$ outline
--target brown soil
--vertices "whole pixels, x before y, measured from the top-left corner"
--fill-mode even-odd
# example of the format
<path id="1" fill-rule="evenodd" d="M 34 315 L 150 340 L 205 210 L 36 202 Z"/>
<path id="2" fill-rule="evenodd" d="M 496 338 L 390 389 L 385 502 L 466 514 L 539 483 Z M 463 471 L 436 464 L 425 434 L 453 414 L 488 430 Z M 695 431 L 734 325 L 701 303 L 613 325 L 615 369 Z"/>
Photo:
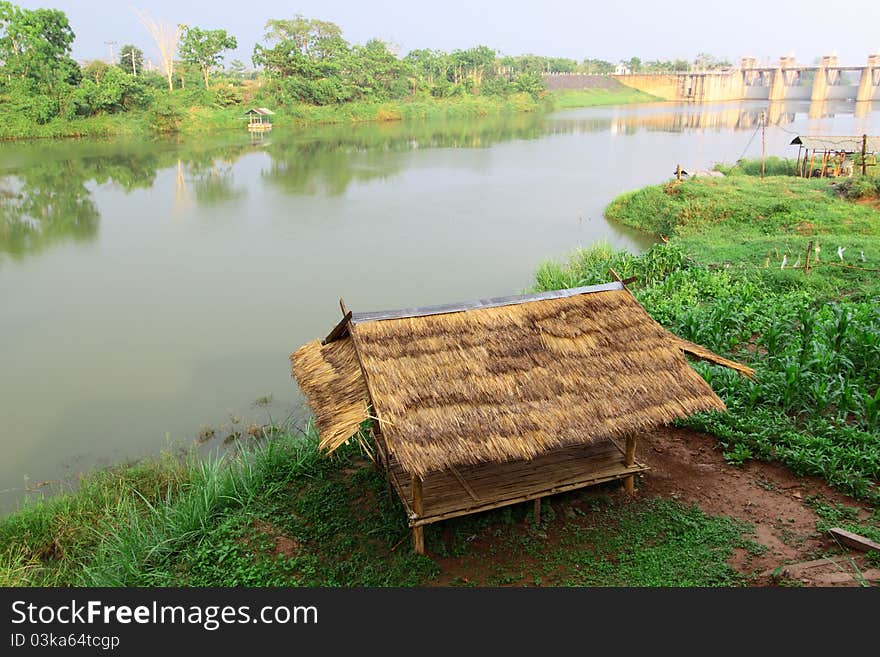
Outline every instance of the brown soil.
<path id="1" fill-rule="evenodd" d="M 818 478 L 796 476 L 783 466 L 761 462 L 750 462 L 742 467 L 727 465 L 715 437 L 683 429 L 666 428 L 641 437 L 636 458 L 652 468 L 642 476 L 637 487 L 637 496 L 671 498 L 696 505 L 709 515 L 723 515 L 744 520 L 755 528 L 754 540 L 767 548 L 763 554 L 755 555 L 738 548 L 731 559 L 732 566 L 750 577 L 754 586 L 796 585 L 805 586 L 860 586 L 859 574 L 871 584 L 880 584 L 880 569 L 870 566 L 861 553 L 840 548 L 829 535 L 820 535 L 816 530 L 817 515 L 807 502 L 808 498 L 819 495 L 827 501 L 861 508 L 860 502 L 836 491 Z M 442 572 L 436 584 L 441 586 L 456 582 L 485 582 L 492 572 L 474 572 L 475 563 L 491 565 L 495 547 L 490 537 L 474 535 L 470 546 L 468 559 L 433 557 Z M 557 520 L 544 525 L 542 537 L 551 546 L 559 540 L 553 525 L 569 522 L 592 523 L 588 505 L 580 500 L 561 501 L 552 496 L 543 502 L 553 504 Z M 587 513 L 566 518 L 566 506 L 578 506 Z M 620 487 L 610 489 L 612 494 L 624 496 Z M 821 558 L 823 553 L 836 553 L 834 558 Z M 520 585 L 532 583 L 527 577 Z M 472 556 L 486 554 L 486 559 Z"/>
<path id="2" fill-rule="evenodd" d="M 751 523 L 756 528 L 756 540 L 768 548 L 764 554 L 748 558 L 743 550 L 733 556 L 732 565 L 743 572 L 760 572 L 755 585 L 772 585 L 784 580 L 800 582 L 804 586 L 858 585 L 857 574 L 847 557 L 851 558 L 868 581 L 880 582 L 880 571 L 867 565 L 862 554 L 851 550 L 832 560 L 815 558 L 824 551 L 839 549 L 833 538 L 816 532 L 817 515 L 804 500 L 817 494 L 829 501 L 856 507 L 862 506 L 858 501 L 836 491 L 818 478 L 796 476 L 783 466 L 761 462 L 750 462 L 741 467 L 730 466 L 725 462 L 715 437 L 682 429 L 668 428 L 654 433 L 642 439 L 637 458 L 653 468 L 642 478 L 639 495 L 670 497 L 697 505 L 708 514 L 735 517 Z"/>
<path id="3" fill-rule="evenodd" d="M 261 520 L 255 520 L 252 524 L 253 528 L 273 541 L 273 546 L 272 553 L 277 556 L 282 556 L 286 558 L 290 558 L 298 556 L 300 549 L 299 543 L 285 535 L 271 523 Z"/>

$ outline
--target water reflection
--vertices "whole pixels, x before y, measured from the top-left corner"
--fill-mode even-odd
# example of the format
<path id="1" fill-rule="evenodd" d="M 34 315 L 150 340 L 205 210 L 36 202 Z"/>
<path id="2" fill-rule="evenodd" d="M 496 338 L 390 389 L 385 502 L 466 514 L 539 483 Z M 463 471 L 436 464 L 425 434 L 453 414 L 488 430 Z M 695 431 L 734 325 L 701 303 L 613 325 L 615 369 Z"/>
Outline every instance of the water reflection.
<path id="1" fill-rule="evenodd" d="M 101 215 L 91 195 L 95 185 L 110 185 L 127 192 L 155 187 L 158 171 L 176 169 L 176 203 L 179 210 L 192 205 L 215 207 L 240 201 L 248 194 L 248 186 L 237 178 L 236 163 L 247 154 L 261 153 L 269 159 L 260 172 L 260 179 L 284 194 L 338 196 L 345 194 L 352 184 L 397 177 L 407 165 L 402 157 L 388 157 L 389 153 L 403 154 L 421 149 L 481 149 L 512 140 L 531 140 L 553 135 L 601 132 L 630 135 L 643 131 L 680 132 L 699 130 L 754 130 L 760 125 L 762 112 L 766 112 L 769 125 L 785 129 L 802 118 L 813 120 L 848 114 L 863 119 L 873 111 L 872 103 L 750 103 L 700 106 L 664 105 L 635 106 L 550 115 L 522 115 L 460 121 L 398 122 L 364 126 L 333 126 L 304 130 L 277 130 L 270 136 L 235 135 L 218 144 L 162 142 L 148 144 L 60 142 L 39 145 L 19 144 L 5 147 L 0 160 L 0 253 L 19 259 L 65 241 L 88 241 L 97 237 Z"/>
<path id="2" fill-rule="evenodd" d="M 35 167 L 29 167 L 13 175 L 0 178 L 0 252 L 19 257 L 27 253 L 37 253 L 63 240 L 87 241 L 94 238 L 97 234 L 100 215 L 85 182 L 93 176 L 85 172 L 87 166 L 85 162 L 70 160 L 50 163 Z"/>

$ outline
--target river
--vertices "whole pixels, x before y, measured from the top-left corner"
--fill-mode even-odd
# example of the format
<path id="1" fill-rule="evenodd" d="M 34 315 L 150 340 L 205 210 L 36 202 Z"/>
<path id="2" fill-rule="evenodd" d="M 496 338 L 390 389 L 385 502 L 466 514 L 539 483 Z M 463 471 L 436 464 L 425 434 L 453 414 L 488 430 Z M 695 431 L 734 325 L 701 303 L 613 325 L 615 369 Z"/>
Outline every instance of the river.
<path id="1" fill-rule="evenodd" d="M 529 287 L 537 264 L 599 241 L 637 251 L 650 245 L 651 239 L 605 221 L 601 211 L 616 194 L 670 178 L 676 166 L 710 168 L 714 162 L 761 155 L 760 114 L 766 103 L 699 106 L 664 104 L 574 110 L 550 115 L 300 129 L 277 128 L 261 139 L 244 133 L 200 140 L 143 142 L 75 140 L 0 144 L 0 498 L 0 509 L 9 510 L 29 491 L 52 490 L 97 466 L 191 445 L 200 435 L 210 449 L 253 426 L 306 413 L 289 371 L 288 354 L 305 341 L 324 336 L 339 319 L 339 297 L 355 312 L 423 305 L 518 293 Z M 772 111 L 767 133 L 767 154 L 794 157 L 793 134 L 878 134 L 880 106 L 856 118 L 851 104 L 832 105 L 818 113 L 796 104 Z"/>

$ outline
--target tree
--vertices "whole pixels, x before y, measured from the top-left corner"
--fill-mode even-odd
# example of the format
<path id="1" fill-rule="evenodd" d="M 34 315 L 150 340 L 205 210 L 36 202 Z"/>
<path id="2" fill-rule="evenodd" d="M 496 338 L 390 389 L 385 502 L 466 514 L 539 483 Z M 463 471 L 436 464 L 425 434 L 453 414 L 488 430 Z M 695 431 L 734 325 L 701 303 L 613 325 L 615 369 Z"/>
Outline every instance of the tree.
<path id="1" fill-rule="evenodd" d="M 253 63 L 266 69 L 270 74 L 283 80 L 294 76 L 312 80 L 337 77 L 350 51 L 350 45 L 342 37 L 340 27 L 331 22 L 308 19 L 298 14 L 293 20 L 269 20 L 266 24 L 265 40 L 276 44 L 271 49 L 258 44 L 254 48 Z"/>
<path id="2" fill-rule="evenodd" d="M 119 57 L 119 67 L 128 72 L 130 71 L 132 75 L 137 75 L 143 71 L 143 51 L 130 43 L 122 46 Z"/>
<path id="3" fill-rule="evenodd" d="M 213 30 L 204 30 L 197 27 L 185 28 L 180 48 L 180 53 L 184 62 L 198 66 L 203 73 L 206 89 L 209 89 L 209 71 L 221 63 L 223 51 L 237 49 L 237 42 L 234 36 L 229 35 L 226 31 L 221 29 Z"/>
<path id="4" fill-rule="evenodd" d="M 45 123 L 61 113 L 81 77 L 80 68 L 70 56 L 74 35 L 65 14 L 59 10 L 45 9 L 26 10 L 5 1 L 0 3 L 0 60 L 6 94 L 18 103 L 19 111 L 40 123 Z"/>
<path id="5" fill-rule="evenodd" d="M 334 23 L 315 19 L 307 19 L 298 13 L 293 19 L 286 20 L 270 19 L 265 26 L 266 31 L 265 38 L 269 41 L 282 42 L 291 41 L 296 50 L 310 59 L 323 59 L 333 52 L 338 50 L 338 42 L 342 39 L 340 27 Z"/>
<path id="6" fill-rule="evenodd" d="M 230 62 L 227 74 L 231 77 L 237 80 L 242 80 L 245 78 L 246 68 L 244 63 L 241 60 L 235 59 L 231 62 Z"/>
<path id="7" fill-rule="evenodd" d="M 172 26 L 166 23 L 157 22 L 145 12 L 133 10 L 141 22 L 151 35 L 159 51 L 163 72 L 167 80 L 169 90 L 173 92 L 174 56 L 184 27 L 180 25 Z"/>
<path id="8" fill-rule="evenodd" d="M 94 80 L 95 84 L 99 84 L 107 71 L 111 67 L 102 60 L 92 60 L 84 65 L 82 68 L 82 73 L 85 78 L 89 80 Z"/>
<path id="9" fill-rule="evenodd" d="M 0 59 L 7 75 L 24 79 L 30 78 L 40 83 L 57 83 L 59 71 L 62 79 L 70 74 L 70 65 L 78 69 L 69 54 L 75 36 L 63 11 L 48 9 L 26 10 L 3 0 L 0 4 Z"/>
<path id="10" fill-rule="evenodd" d="M 614 64 L 605 60 L 585 58 L 578 68 L 578 70 L 588 74 L 610 74 L 614 72 L 615 68 Z"/>
<path id="11" fill-rule="evenodd" d="M 126 111 L 138 107 L 143 107 L 147 105 L 150 95 L 142 79 L 126 72 L 121 68 L 104 64 L 104 69 L 102 73 L 94 76 L 94 82 L 91 76 L 83 81 L 74 95 L 74 104 L 78 114 L 89 116 L 101 113 L 113 113 Z"/>
<path id="12" fill-rule="evenodd" d="M 694 67 L 701 70 L 707 70 L 728 67 L 731 65 L 729 61 L 715 58 L 713 55 L 706 53 L 699 53 L 694 60 Z"/>

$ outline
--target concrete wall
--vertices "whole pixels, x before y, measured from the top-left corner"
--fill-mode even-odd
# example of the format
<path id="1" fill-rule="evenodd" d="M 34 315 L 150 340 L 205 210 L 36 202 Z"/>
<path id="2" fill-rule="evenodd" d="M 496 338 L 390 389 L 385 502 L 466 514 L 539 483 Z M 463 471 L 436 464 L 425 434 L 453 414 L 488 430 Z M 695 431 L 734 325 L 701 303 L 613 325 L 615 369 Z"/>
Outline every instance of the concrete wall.
<path id="1" fill-rule="evenodd" d="M 571 90 L 594 89 L 613 89 L 622 87 L 612 76 L 602 75 L 572 74 L 544 74 L 542 77 L 545 84 L 549 90 Z"/>
<path id="2" fill-rule="evenodd" d="M 615 75 L 611 77 L 623 84 L 670 101 L 710 102 L 751 99 L 778 102 L 789 100 L 810 100 L 814 102 L 824 102 L 828 100 L 848 100 L 867 101 L 880 98 L 880 55 L 870 55 L 866 67 L 859 68 L 860 77 L 858 85 L 839 85 L 840 72 L 836 56 L 823 57 L 810 86 L 800 85 L 799 81 L 804 68 L 798 66 L 793 57 L 782 57 L 774 68 L 756 68 L 754 59 L 744 58 L 741 67 L 747 70 L 738 69 L 722 72 Z M 762 79 L 765 84 L 754 84 Z"/>
<path id="3" fill-rule="evenodd" d="M 683 85 L 681 76 L 675 75 L 631 74 L 633 75 L 618 75 L 610 76 L 626 86 L 643 91 L 666 100 L 686 100 L 681 90 Z"/>

